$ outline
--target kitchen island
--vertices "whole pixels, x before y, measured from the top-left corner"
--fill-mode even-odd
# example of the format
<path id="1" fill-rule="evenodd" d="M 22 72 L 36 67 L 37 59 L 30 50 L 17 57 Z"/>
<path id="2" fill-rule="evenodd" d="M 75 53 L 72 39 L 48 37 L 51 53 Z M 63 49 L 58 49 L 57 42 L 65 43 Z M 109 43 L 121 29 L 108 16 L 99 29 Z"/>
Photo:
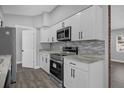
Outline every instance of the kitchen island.
<path id="1" fill-rule="evenodd" d="M 0 88 L 3 88 L 5 86 L 7 78 L 9 77 L 7 77 L 8 75 L 8 71 L 11 70 L 11 55 L 0 55 Z"/>

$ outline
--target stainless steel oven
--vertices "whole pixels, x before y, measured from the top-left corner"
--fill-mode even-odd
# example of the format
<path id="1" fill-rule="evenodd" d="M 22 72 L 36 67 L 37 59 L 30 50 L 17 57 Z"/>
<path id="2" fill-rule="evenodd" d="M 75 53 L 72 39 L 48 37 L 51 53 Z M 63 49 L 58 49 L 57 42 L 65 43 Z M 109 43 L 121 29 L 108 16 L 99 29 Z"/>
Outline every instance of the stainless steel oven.
<path id="1" fill-rule="evenodd" d="M 71 26 L 70 26 L 57 30 L 57 40 L 60 41 L 71 41 Z"/>
<path id="2" fill-rule="evenodd" d="M 50 72 L 53 78 L 57 80 L 58 82 L 62 84 L 63 78 L 63 57 L 59 54 L 52 54 L 50 58 Z"/>
<path id="3" fill-rule="evenodd" d="M 50 54 L 50 74 L 54 79 L 56 81 L 59 83 L 59 86 L 63 87 L 63 82 L 64 72 L 63 74 L 64 70 L 64 66 L 63 68 L 64 64 L 64 56 L 70 55 L 74 55 L 78 54 L 78 47 L 63 47 L 63 51 L 59 53 L 54 53 Z"/>

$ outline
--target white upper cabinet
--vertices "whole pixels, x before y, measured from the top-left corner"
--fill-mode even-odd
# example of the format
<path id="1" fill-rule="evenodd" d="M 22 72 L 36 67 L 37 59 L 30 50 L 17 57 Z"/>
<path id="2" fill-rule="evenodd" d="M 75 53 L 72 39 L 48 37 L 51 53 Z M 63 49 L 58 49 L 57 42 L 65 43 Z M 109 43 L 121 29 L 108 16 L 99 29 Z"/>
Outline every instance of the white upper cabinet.
<path id="1" fill-rule="evenodd" d="M 56 30 L 55 25 L 53 26 L 49 29 L 50 31 L 50 42 L 56 42 L 56 36 L 55 38 L 56 34 Z"/>
<path id="2" fill-rule="evenodd" d="M 59 23 L 55 25 L 50 27 L 49 30 L 50 37 L 49 35 L 50 39 L 50 42 L 58 42 L 57 39 L 57 30 L 60 29 L 61 29 L 61 24 Z"/>
<path id="3" fill-rule="evenodd" d="M 77 14 L 69 18 L 64 21 L 63 22 L 65 27 L 70 26 L 71 26 L 71 40 L 74 41 L 78 40 L 79 38 L 79 37 L 78 33 L 80 29 L 80 15 Z"/>
<path id="4" fill-rule="evenodd" d="M 81 39 L 84 40 L 90 40 L 94 39 L 103 40 L 103 21 L 102 12 L 102 8 L 98 6 L 93 6 L 81 12 L 80 13 L 80 27 Z"/>
<path id="5" fill-rule="evenodd" d="M 89 7 L 89 8 L 82 11 L 76 14 L 71 17 L 70 17 L 62 22 L 61 21 L 61 25 L 63 22 L 64 26 L 64 27 L 71 26 L 71 39 L 72 41 L 87 40 L 91 40 L 95 39 L 99 40 L 103 40 L 103 19 L 102 15 L 103 15 L 102 13 L 103 11 L 101 7 L 97 6 L 91 6 L 93 7 Z"/>
<path id="6" fill-rule="evenodd" d="M 49 29 L 47 28 L 41 28 L 40 35 L 40 42 L 45 42 L 43 43 L 49 42 Z"/>
<path id="7" fill-rule="evenodd" d="M 71 41 L 88 40 L 104 40 L 103 35 L 104 37 L 103 28 L 103 9 L 99 6 L 92 6 L 88 8 L 70 17 L 63 21 L 56 24 L 57 25 L 52 26 L 48 29 L 42 29 L 46 31 L 40 31 L 42 32 L 41 36 L 42 36 L 41 42 L 57 42 L 57 30 L 62 28 L 64 27 L 71 26 Z"/>

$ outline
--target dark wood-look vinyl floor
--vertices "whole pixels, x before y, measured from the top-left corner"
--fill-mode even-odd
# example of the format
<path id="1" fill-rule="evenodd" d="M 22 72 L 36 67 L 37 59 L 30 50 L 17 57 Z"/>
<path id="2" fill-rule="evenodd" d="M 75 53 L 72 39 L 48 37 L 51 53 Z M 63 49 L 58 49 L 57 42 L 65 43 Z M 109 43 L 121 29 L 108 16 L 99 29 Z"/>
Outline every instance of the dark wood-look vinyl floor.
<path id="1" fill-rule="evenodd" d="M 11 84 L 13 85 L 10 87 L 15 88 L 58 88 L 56 84 L 51 80 L 48 74 L 45 74 L 47 73 L 42 70 L 43 69 L 38 69 L 26 68 L 22 67 L 20 63 L 17 67 L 17 79 L 15 84 Z"/>
<path id="2" fill-rule="evenodd" d="M 124 63 L 121 63 L 112 61 L 111 64 L 111 87 L 114 88 L 124 88 Z"/>

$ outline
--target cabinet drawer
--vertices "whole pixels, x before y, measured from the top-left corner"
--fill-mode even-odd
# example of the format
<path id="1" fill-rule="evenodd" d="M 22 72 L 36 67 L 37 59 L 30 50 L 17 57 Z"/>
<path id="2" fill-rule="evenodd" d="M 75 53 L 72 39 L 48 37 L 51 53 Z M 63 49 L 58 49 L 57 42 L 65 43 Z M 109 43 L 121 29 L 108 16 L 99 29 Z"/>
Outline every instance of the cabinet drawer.
<path id="1" fill-rule="evenodd" d="M 78 62 L 68 59 L 64 59 L 64 65 L 67 65 L 65 64 L 70 65 L 76 67 L 76 68 L 84 70 L 84 71 L 88 71 L 88 64 L 80 62 L 76 61 Z"/>

